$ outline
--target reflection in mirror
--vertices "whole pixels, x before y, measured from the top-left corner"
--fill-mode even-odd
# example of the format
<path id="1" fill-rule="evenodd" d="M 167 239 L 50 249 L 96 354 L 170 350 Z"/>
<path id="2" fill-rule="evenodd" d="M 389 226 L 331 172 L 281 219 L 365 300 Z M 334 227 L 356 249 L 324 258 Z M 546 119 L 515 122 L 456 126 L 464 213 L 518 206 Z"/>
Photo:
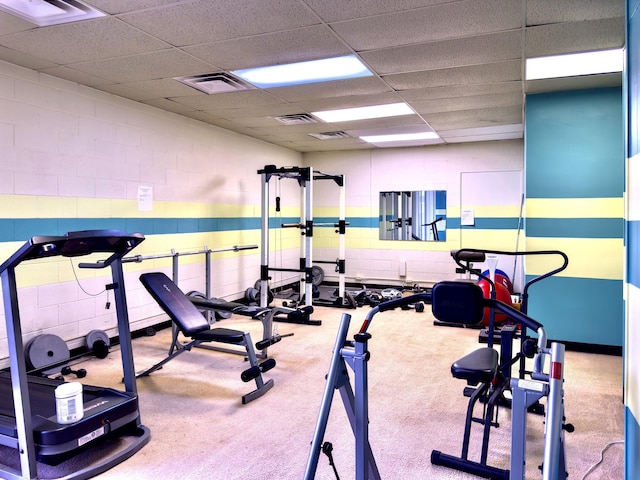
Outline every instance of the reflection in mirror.
<path id="1" fill-rule="evenodd" d="M 407 240 L 430 241 L 446 241 L 446 191 L 442 190 L 434 191 L 396 191 L 380 192 L 379 240 Z"/>

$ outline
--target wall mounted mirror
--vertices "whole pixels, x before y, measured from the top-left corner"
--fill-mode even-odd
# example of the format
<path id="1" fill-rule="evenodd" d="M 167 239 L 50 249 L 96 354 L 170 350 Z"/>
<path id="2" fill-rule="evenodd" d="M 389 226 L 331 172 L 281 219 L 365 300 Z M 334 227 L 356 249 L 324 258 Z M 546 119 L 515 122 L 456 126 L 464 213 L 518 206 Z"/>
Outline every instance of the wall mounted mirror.
<path id="1" fill-rule="evenodd" d="M 379 240 L 406 240 L 429 241 L 446 241 L 446 190 L 430 190 L 428 191 L 394 191 L 380 192 Z"/>

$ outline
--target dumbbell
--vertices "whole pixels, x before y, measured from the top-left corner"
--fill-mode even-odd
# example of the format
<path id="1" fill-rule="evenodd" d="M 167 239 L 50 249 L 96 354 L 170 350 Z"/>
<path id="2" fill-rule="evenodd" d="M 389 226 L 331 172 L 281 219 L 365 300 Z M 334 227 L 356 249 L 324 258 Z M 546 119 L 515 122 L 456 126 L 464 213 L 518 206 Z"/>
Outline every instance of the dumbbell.
<path id="1" fill-rule="evenodd" d="M 75 374 L 77 378 L 82 378 L 86 377 L 87 373 L 87 371 L 86 370 L 82 368 L 78 370 L 74 370 L 69 366 L 63 366 L 61 370 L 61 375 L 66 375 Z"/>

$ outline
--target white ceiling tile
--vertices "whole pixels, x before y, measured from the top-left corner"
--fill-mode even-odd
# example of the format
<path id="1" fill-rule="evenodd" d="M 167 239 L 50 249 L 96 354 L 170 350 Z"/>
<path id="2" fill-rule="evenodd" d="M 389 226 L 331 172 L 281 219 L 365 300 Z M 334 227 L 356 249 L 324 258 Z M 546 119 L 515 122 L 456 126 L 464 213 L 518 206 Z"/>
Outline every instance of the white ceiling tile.
<path id="1" fill-rule="evenodd" d="M 123 23 L 114 17 L 103 18 L 53 26 L 45 28 L 37 28 L 2 38 L 2 44 L 10 48 L 17 48 L 26 53 L 59 64 L 66 64 L 142 53 L 166 49 L 171 46 Z"/>
<path id="2" fill-rule="evenodd" d="M 463 110 L 447 112 L 441 112 L 424 115 L 425 120 L 437 131 L 452 130 L 466 128 L 471 128 L 515 124 L 522 123 L 523 119 L 522 107 L 518 106 L 507 106 L 496 108 L 487 108 L 475 110 Z"/>
<path id="3" fill-rule="evenodd" d="M 418 114 L 429 114 L 437 112 L 446 112 L 472 109 L 473 110 L 487 108 L 511 106 L 522 106 L 523 102 L 523 92 L 515 92 L 513 93 L 504 93 L 489 95 L 476 95 L 461 97 L 457 97 L 433 99 L 412 101 L 410 104 Z"/>
<path id="4" fill-rule="evenodd" d="M 410 101 L 433 99 L 441 99 L 460 98 L 461 103 L 465 100 L 461 97 L 467 97 L 480 95 L 505 94 L 522 93 L 522 87 L 521 82 L 515 81 L 509 82 L 500 82 L 483 84 L 457 85 L 441 87 L 424 88 L 420 88 L 409 90 L 402 90 L 400 93 L 405 100 Z"/>
<path id="5" fill-rule="evenodd" d="M 621 48 L 625 42 L 624 28 L 625 24 L 624 17 L 597 21 L 587 21 L 567 24 L 567 23 L 530 27 L 526 29 L 526 39 L 525 56 L 528 58 L 559 54 L 617 48 Z"/>
<path id="6" fill-rule="evenodd" d="M 345 130 L 347 134 L 355 137 L 391 134 L 420 133 L 427 132 L 433 132 L 433 129 L 424 124 L 417 123 L 415 124 L 392 127 L 357 129 L 351 129 Z"/>
<path id="7" fill-rule="evenodd" d="M 42 58 L 33 56 L 19 51 L 15 49 L 5 47 L 0 44 L 0 59 L 10 63 L 35 70 L 39 70 L 56 66 L 55 64 Z"/>
<path id="8" fill-rule="evenodd" d="M 137 0 L 133 1 L 129 0 L 91 0 L 86 2 L 106 13 L 115 14 L 140 10 L 177 3 L 185 3 L 185 1 L 171 0 Z"/>
<path id="9" fill-rule="evenodd" d="M 177 103 L 169 99 L 159 98 L 154 98 L 156 99 L 144 100 L 143 99 L 142 103 L 174 113 L 185 114 L 186 112 L 190 112 L 195 111 L 192 107 L 189 107 L 182 104 Z"/>
<path id="10" fill-rule="evenodd" d="M 6 35 L 27 30 L 33 29 L 34 25 L 27 21 L 2 11 L 0 14 L 0 31 L 2 35 Z"/>
<path id="11" fill-rule="evenodd" d="M 440 132 L 443 138 L 452 139 L 456 137 L 468 137 L 472 136 L 474 137 L 486 135 L 502 134 L 521 135 L 523 134 L 524 129 L 522 124 L 515 124 L 511 125 L 504 125 L 484 127 L 452 130 L 444 130 Z"/>
<path id="12" fill-rule="evenodd" d="M 399 91 L 432 87 L 439 87 L 484 84 L 499 82 L 521 81 L 522 77 L 523 62 L 518 59 L 504 62 L 439 69 L 387 75 L 383 76 L 384 80 L 393 88 Z"/>
<path id="13" fill-rule="evenodd" d="M 477 142 L 486 141 L 493 141 L 506 140 L 519 139 L 523 138 L 523 133 L 497 133 L 482 135 L 478 135 L 460 136 L 450 137 L 446 135 L 446 132 L 444 132 L 442 137 L 446 142 L 451 143 Z"/>
<path id="14" fill-rule="evenodd" d="M 361 53 L 365 62 L 381 75 L 387 75 L 393 73 L 407 73 L 424 70 L 432 70 L 455 67 L 476 65 L 517 59 L 521 57 L 521 33 L 516 31 L 483 35 L 415 45 L 398 47 Z"/>
<path id="15" fill-rule="evenodd" d="M 332 0 L 302 0 L 307 4 L 326 22 L 333 22 L 337 21 L 403 11 L 450 2 L 453 0 L 378 0 L 356 1 Z"/>
<path id="16" fill-rule="evenodd" d="M 302 111 L 319 111 L 366 106 L 388 104 L 401 102 L 402 98 L 395 92 L 385 92 L 387 93 L 364 95 L 354 95 L 337 97 L 317 98 L 293 103 L 292 105 L 299 107 Z"/>
<path id="17" fill-rule="evenodd" d="M 176 49 L 163 50 L 163 51 L 95 61 L 75 64 L 69 67 L 79 71 L 120 83 L 125 83 L 162 78 L 172 78 L 178 76 L 201 74 L 211 72 L 212 66 Z"/>
<path id="18" fill-rule="evenodd" d="M 377 77 L 372 76 L 368 77 L 364 77 L 296 86 L 289 86 L 269 89 L 269 92 L 281 99 L 291 102 L 301 102 L 307 100 L 313 101 L 320 99 L 326 99 L 330 100 L 350 96 L 355 97 L 376 94 L 382 94 L 391 93 L 392 91 L 384 82 Z"/>
<path id="19" fill-rule="evenodd" d="M 259 90 L 251 90 L 247 91 L 242 91 L 209 95 L 203 93 L 193 96 L 175 97 L 171 99 L 176 102 L 202 110 L 210 110 L 230 108 L 251 108 L 256 106 L 273 105 L 281 103 L 281 101 L 266 92 Z"/>
<path id="20" fill-rule="evenodd" d="M 607 18 L 624 17 L 625 13 L 625 0 L 556 0 L 552 1 L 546 0 L 526 0 L 526 13 L 527 25 L 536 25 L 569 22 L 577 22 Z"/>
<path id="21" fill-rule="evenodd" d="M 300 27 L 320 23 L 315 15 L 297 0 L 235 0 L 231 2 L 204 0 L 193 2 L 187 2 L 170 5 L 160 8 L 120 15 L 122 20 L 176 46 L 184 46 L 208 43 L 232 38 Z"/>
<path id="22" fill-rule="evenodd" d="M 511 0 L 468 0 L 460 2 L 448 3 L 429 7 L 385 15 L 369 17 L 331 24 L 338 35 L 359 52 L 377 49 L 437 41 L 516 29 L 521 26 L 521 10 L 519 2 Z"/>
<path id="23" fill-rule="evenodd" d="M 71 81 L 80 84 L 91 87 L 99 87 L 103 85 L 112 84 L 111 81 L 80 72 L 64 66 L 55 66 L 50 68 L 42 68 L 40 72 L 47 74 Z"/>
<path id="24" fill-rule="evenodd" d="M 230 70 L 297 62 L 346 55 L 353 52 L 334 35 L 326 24 L 313 26 L 241 38 L 189 47 L 185 47 L 185 51 L 205 61 L 219 66 L 223 69 Z"/>

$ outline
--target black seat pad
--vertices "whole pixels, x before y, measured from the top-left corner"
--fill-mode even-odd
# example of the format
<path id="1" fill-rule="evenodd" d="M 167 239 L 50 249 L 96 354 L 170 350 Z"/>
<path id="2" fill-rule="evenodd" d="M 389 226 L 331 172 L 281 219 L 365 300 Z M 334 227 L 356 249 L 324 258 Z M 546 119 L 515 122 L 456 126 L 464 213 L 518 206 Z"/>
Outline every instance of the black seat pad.
<path id="1" fill-rule="evenodd" d="M 451 367 L 452 375 L 456 378 L 467 380 L 470 385 L 474 385 L 478 383 L 487 383 L 493 380 L 497 370 L 498 364 L 498 352 L 492 348 L 486 347 L 477 349 L 456 361 Z"/>
<path id="2" fill-rule="evenodd" d="M 239 345 L 243 343 L 244 337 L 244 332 L 237 330 L 225 328 L 215 328 L 208 330 L 199 332 L 191 336 L 192 339 L 208 342 L 218 342 Z"/>
<path id="3" fill-rule="evenodd" d="M 249 316 L 255 319 L 269 312 L 271 309 L 264 307 L 250 306 L 235 302 L 213 302 L 206 299 L 195 297 L 189 297 L 189 300 L 197 307 L 206 309 L 227 311 L 238 315 Z"/>

